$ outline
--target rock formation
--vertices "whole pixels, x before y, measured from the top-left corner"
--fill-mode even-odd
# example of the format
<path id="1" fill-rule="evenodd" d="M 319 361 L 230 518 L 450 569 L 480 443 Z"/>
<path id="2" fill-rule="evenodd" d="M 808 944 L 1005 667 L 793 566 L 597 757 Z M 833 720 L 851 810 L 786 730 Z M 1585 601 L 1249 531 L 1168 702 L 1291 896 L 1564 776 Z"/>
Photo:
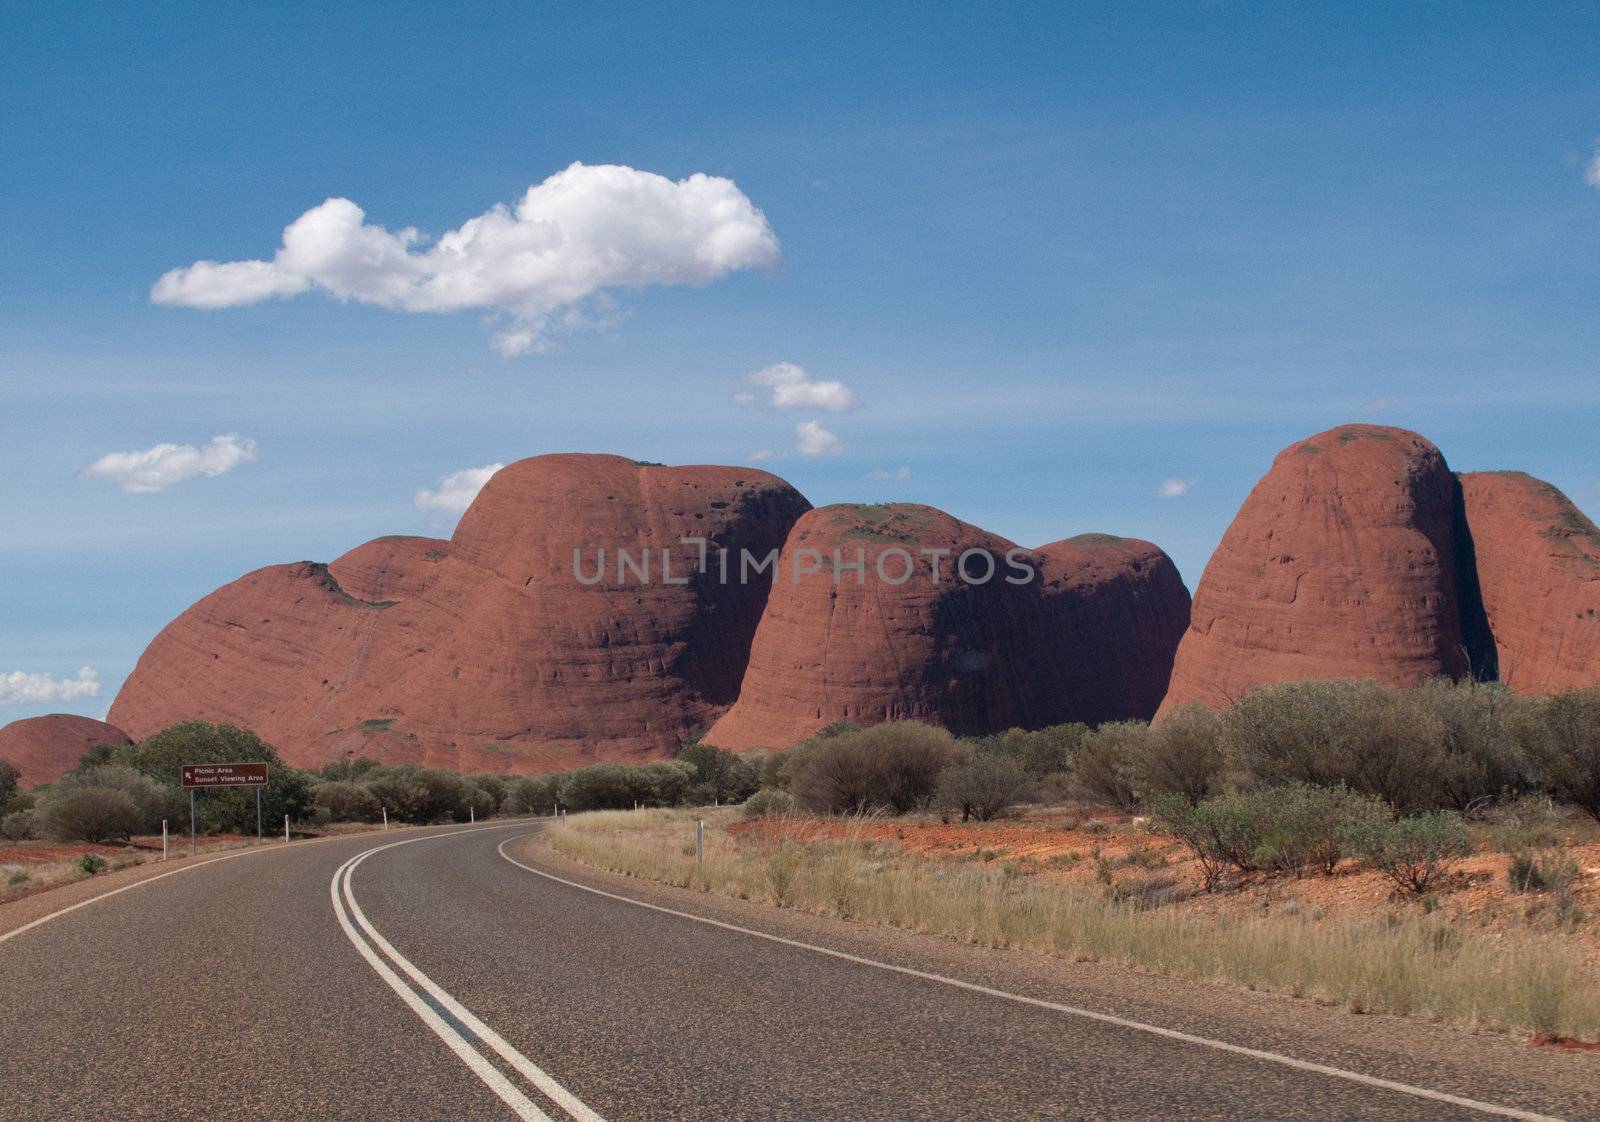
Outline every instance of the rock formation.
<path id="1" fill-rule="evenodd" d="M 85 751 L 96 744 L 125 745 L 132 742 L 126 733 L 110 724 L 78 715 L 55 714 L 16 721 L 0 728 L 0 757 L 18 769 L 22 787 L 51 782 L 76 766 Z"/>
<path id="2" fill-rule="evenodd" d="M 1013 726 L 1036 727 L 1061 721 L 1150 716 L 1161 698 L 1178 638 L 1187 619 L 1188 595 L 1169 559 L 1150 544 L 1093 534 L 1029 551 L 930 507 L 903 504 L 871 506 L 853 504 L 816 509 L 795 524 L 780 558 L 771 598 L 755 639 L 739 700 L 706 734 L 709 742 L 729 748 L 786 747 L 828 723 L 914 718 L 944 724 L 959 733 L 986 732 Z"/>
<path id="3" fill-rule="evenodd" d="M 449 543 L 425 538 L 379 538 L 326 565 L 304 562 L 258 570 L 202 599 L 167 627 L 147 649 L 113 705 L 112 719 L 139 736 L 188 718 L 251 726 L 296 765 L 320 765 L 352 752 L 472 769 L 531 772 L 670 750 L 684 731 L 707 724 L 733 702 L 769 584 L 726 582 L 696 572 L 703 552 L 713 564 L 722 546 L 759 557 L 776 550 L 809 503 L 778 477 L 748 468 L 651 466 L 613 456 L 551 455 L 520 461 L 496 473 L 467 511 Z"/>
<path id="4" fill-rule="evenodd" d="M 1600 684 L 1600 530 L 1556 487 L 1519 472 L 1480 472 L 1460 475 L 1463 513 L 1476 563 L 1477 581 L 1500 680 L 1520 691 L 1544 695 L 1570 688 Z"/>
<path id="5" fill-rule="evenodd" d="M 1261 684 L 1305 678 L 1368 677 L 1400 686 L 1439 675 L 1462 676 L 1470 667 L 1458 588 L 1457 484 L 1436 446 L 1406 430 L 1347 424 L 1301 441 L 1284 450 L 1249 495 L 1209 563 L 1196 590 L 1190 624 L 1179 648 L 1163 710 L 1196 700 L 1222 707 Z"/>

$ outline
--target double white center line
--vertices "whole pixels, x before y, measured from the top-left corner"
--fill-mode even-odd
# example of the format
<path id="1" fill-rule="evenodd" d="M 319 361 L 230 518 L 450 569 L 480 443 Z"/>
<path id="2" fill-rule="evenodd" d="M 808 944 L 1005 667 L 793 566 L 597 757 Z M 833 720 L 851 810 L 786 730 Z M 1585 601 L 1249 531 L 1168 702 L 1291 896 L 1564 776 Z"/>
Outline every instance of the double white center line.
<path id="1" fill-rule="evenodd" d="M 369 849 L 350 859 L 335 872 L 330 887 L 334 911 L 343 930 L 362 957 L 419 1018 L 487 1086 L 526 1122 L 556 1122 L 489 1058 L 488 1053 L 493 1053 L 575 1122 L 604 1122 L 603 1118 L 578 1099 L 404 957 L 377 930 L 358 905 L 350 885 L 353 872 L 364 861 L 375 854 L 400 846 L 482 831 L 458 831 L 391 843 Z"/>

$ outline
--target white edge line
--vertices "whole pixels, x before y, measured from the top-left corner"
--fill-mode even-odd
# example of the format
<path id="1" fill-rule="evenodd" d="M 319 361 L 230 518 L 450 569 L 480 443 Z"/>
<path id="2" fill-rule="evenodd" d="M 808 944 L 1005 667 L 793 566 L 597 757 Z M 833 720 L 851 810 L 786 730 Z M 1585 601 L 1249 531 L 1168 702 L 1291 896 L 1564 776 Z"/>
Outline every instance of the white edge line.
<path id="1" fill-rule="evenodd" d="M 357 857 L 352 858 L 336 871 L 330 885 L 330 894 L 338 921 L 350 942 L 378 975 L 402 1000 L 410 1009 L 469 1069 L 525 1122 L 554 1122 L 466 1041 L 390 969 L 362 938 L 351 922 L 340 899 L 340 881 Z"/>
<path id="2" fill-rule="evenodd" d="M 926 980 L 997 998 L 1267 1062 L 1497 1116 L 1531 1122 L 1563 1122 L 1557 1117 L 1469 1098 L 1167 1028 L 1106 1013 L 1019 994 L 931 972 L 880 961 L 643 901 L 570 880 L 525 864 L 506 853 L 506 844 L 535 834 L 531 833 L 507 839 L 497 847 L 500 856 L 514 865 L 543 878 L 613 900 L 749 936 L 865 966 Z"/>
<path id="3" fill-rule="evenodd" d="M 421 838 L 413 838 L 368 850 L 354 857 L 348 864 L 344 879 L 344 897 L 362 933 L 419 986 L 488 1045 L 539 1090 L 579 1122 L 606 1122 L 603 1118 L 517 1049 L 396 950 L 378 931 L 359 906 L 352 892 L 351 881 L 354 870 L 368 857 L 395 846 L 482 831 L 467 830 Z M 499 826 L 486 829 L 504 829 L 512 827 Z"/>

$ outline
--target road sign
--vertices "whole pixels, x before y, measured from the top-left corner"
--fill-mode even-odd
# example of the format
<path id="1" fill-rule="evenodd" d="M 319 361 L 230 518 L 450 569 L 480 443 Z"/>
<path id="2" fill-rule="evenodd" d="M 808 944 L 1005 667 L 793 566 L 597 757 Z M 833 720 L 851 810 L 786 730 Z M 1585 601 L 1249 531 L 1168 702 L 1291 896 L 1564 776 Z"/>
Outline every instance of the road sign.
<path id="1" fill-rule="evenodd" d="M 227 788 L 265 785 L 268 781 L 268 765 L 264 763 L 235 763 L 231 764 L 187 764 L 181 766 L 181 788 Z"/>

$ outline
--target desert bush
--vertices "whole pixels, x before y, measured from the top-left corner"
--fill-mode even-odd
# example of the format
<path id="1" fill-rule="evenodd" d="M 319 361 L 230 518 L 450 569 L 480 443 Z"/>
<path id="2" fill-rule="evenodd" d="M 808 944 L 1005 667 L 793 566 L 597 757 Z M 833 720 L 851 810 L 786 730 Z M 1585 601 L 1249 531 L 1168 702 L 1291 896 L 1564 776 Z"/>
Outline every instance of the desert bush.
<path id="1" fill-rule="evenodd" d="M 109 787 L 86 787 L 51 793 L 39 812 L 42 830 L 49 837 L 64 841 L 78 840 L 97 843 L 128 839 L 145 828 L 145 820 L 136 802 L 127 792 Z"/>
<path id="2" fill-rule="evenodd" d="M 947 730 L 913 721 L 897 721 L 810 741 L 791 751 L 789 786 L 799 805 L 811 811 L 827 813 L 861 813 L 878 810 L 900 814 L 924 807 L 931 801 L 941 772 L 967 753 Z"/>
<path id="3" fill-rule="evenodd" d="M 353 782 L 331 781 L 321 783 L 315 788 L 314 805 L 325 812 L 329 821 L 348 822 L 371 822 L 379 820 L 382 815 L 380 800 L 367 785 Z"/>
<path id="4" fill-rule="evenodd" d="M 95 842 L 130 838 L 133 834 L 156 830 L 169 804 L 170 793 L 155 781 L 129 767 L 118 765 L 108 765 L 64 775 L 45 792 L 35 811 L 36 829 L 45 835 L 60 840 L 79 840 Z"/>
<path id="5" fill-rule="evenodd" d="M 658 762 L 642 766 L 602 763 L 565 773 L 557 779 L 556 795 L 564 806 L 573 811 L 616 809 L 630 809 L 637 805 L 656 807 L 676 805 L 685 795 L 696 773 L 691 765 L 674 760 Z"/>
<path id="6" fill-rule="evenodd" d="M 1378 796 L 1401 810 L 1425 809 L 1437 805 L 1436 775 L 1445 734 L 1442 719 L 1424 706 L 1403 706 L 1400 691 L 1372 681 L 1305 681 L 1270 685 L 1251 691 L 1221 715 L 1229 760 L 1247 781 L 1263 785 L 1302 782 L 1328 786 L 1344 785 L 1353 790 Z"/>
<path id="7" fill-rule="evenodd" d="M 1251 859 L 1259 869 L 1299 875 L 1308 867 L 1331 877 L 1345 853 L 1343 838 L 1351 823 L 1385 821 L 1392 815 L 1389 807 L 1374 796 L 1364 795 L 1342 787 L 1322 787 L 1306 784 L 1292 784 L 1256 790 L 1245 797 L 1258 816 L 1261 831 Z"/>
<path id="8" fill-rule="evenodd" d="M 12 841 L 29 840 L 39 837 L 39 827 L 35 811 L 31 808 L 13 811 L 0 820 L 0 836 Z"/>
<path id="9" fill-rule="evenodd" d="M 1507 881 L 1512 890 L 1523 893 L 1551 891 L 1563 892 L 1570 890 L 1580 877 L 1578 863 L 1569 855 L 1562 853 L 1539 854 L 1531 852 L 1514 854 L 1507 869 Z"/>
<path id="10" fill-rule="evenodd" d="M 460 805 L 457 812 L 457 820 L 476 818 L 480 820 L 494 816 L 500 804 L 500 800 L 496 798 L 492 790 L 482 785 L 480 776 L 467 776 L 463 782 L 463 791 Z"/>
<path id="11" fill-rule="evenodd" d="M 1562 842 L 1569 825 L 1566 815 L 1545 795 L 1527 795 L 1494 808 L 1488 816 L 1493 844 L 1502 853 L 1516 853 L 1524 850 L 1556 846 Z"/>
<path id="12" fill-rule="evenodd" d="M 85 853 L 80 858 L 78 864 L 79 869 L 86 875 L 93 876 L 104 870 L 107 864 L 105 859 L 95 854 Z"/>
<path id="13" fill-rule="evenodd" d="M 1458 817 L 1448 812 L 1436 811 L 1389 821 L 1356 821 L 1348 823 L 1343 832 L 1343 840 L 1349 852 L 1386 875 L 1401 888 L 1417 895 L 1423 895 L 1446 874 L 1455 860 L 1470 855 L 1472 850 L 1469 838 Z"/>
<path id="14" fill-rule="evenodd" d="M 949 766 L 940 775 L 934 798 L 937 805 L 950 811 L 960 811 L 962 822 L 974 818 L 983 822 L 990 821 L 1029 792 L 1033 784 L 1033 777 L 1025 766 L 1012 756 L 994 753 L 980 753 L 970 760 Z"/>
<path id="15" fill-rule="evenodd" d="M 1600 686 L 1586 689 L 1569 691 L 1540 702 L 1530 704 L 1518 722 L 1518 738 L 1537 780 L 1548 788 L 1558 799 L 1579 808 L 1600 821 Z"/>
<path id="16" fill-rule="evenodd" d="M 514 816 L 529 815 L 547 815 L 553 813 L 556 805 L 559 776 L 552 775 L 518 777 L 509 782 L 505 800 L 501 806 L 501 813 Z"/>
<path id="17" fill-rule="evenodd" d="M 1224 796 L 1196 804 L 1178 793 L 1155 798 L 1151 809 L 1162 830 L 1189 849 L 1199 868 L 1204 889 L 1209 892 L 1215 888 L 1229 867 L 1247 871 L 1254 869 L 1253 857 L 1261 838 L 1261 824 L 1258 816 L 1242 795 Z"/>
<path id="18" fill-rule="evenodd" d="M 733 752 L 715 747 L 693 737 L 681 750 L 676 760 L 693 768 L 694 772 L 689 789 L 693 794 L 690 800 L 699 805 L 710 803 L 741 803 L 761 787 L 761 776 L 756 766 Z"/>
<path id="19" fill-rule="evenodd" d="M 1162 795 L 1152 806 L 1163 831 L 1178 839 L 1196 856 L 1207 891 L 1215 886 L 1228 866 L 1244 872 L 1259 870 L 1299 876 L 1308 866 L 1330 876 L 1346 852 L 1346 835 L 1354 824 L 1387 822 L 1391 811 L 1380 800 L 1342 788 L 1296 783 L 1222 795 L 1196 803 L 1179 794 Z"/>
<path id="20" fill-rule="evenodd" d="M 404 764 L 373 769 L 366 781 L 367 788 L 392 818 L 415 824 L 425 824 L 466 819 L 465 785 L 460 775 L 440 769 Z"/>
<path id="21" fill-rule="evenodd" d="M 1226 762 L 1222 746 L 1222 722 L 1216 711 L 1200 702 L 1176 708 L 1150 729 L 1147 735 L 1131 739 L 1127 770 L 1129 779 L 1138 795 L 1145 800 L 1161 794 L 1178 793 L 1197 803 L 1217 791 Z"/>
<path id="22" fill-rule="evenodd" d="M 1132 773 L 1134 759 L 1143 753 L 1151 733 L 1149 726 L 1138 720 L 1105 723 L 1086 737 L 1074 756 L 1073 771 L 1075 787 L 1082 798 L 1112 806 L 1125 813 L 1137 812 L 1141 804 Z"/>
<path id="23" fill-rule="evenodd" d="M 493 808 L 489 813 L 497 813 L 507 797 L 510 789 L 510 779 L 503 775 L 492 773 L 472 773 L 466 777 L 470 782 L 492 800 Z M 486 816 L 480 808 L 479 817 Z"/>
<path id="24" fill-rule="evenodd" d="M 1424 726 L 1436 729 L 1440 738 L 1435 751 L 1429 754 L 1427 776 L 1431 786 L 1426 802 L 1465 813 L 1490 801 L 1526 789 L 1527 782 L 1516 736 L 1516 714 L 1523 701 L 1503 686 L 1467 680 L 1458 683 L 1445 679 L 1436 679 L 1402 692 L 1398 702 Z M 1420 790 L 1417 805 L 1425 801 Z"/>
<path id="25" fill-rule="evenodd" d="M 762 788 L 744 801 L 740 808 L 741 817 L 747 820 L 789 813 L 794 809 L 794 799 L 789 793 L 777 788 Z"/>
<path id="26" fill-rule="evenodd" d="M 0 814 L 5 814 L 12 809 L 10 805 L 12 799 L 16 797 L 19 791 L 19 771 L 9 762 L 0 758 Z"/>
<path id="27" fill-rule="evenodd" d="M 1089 731 L 1086 725 L 1074 722 L 1055 725 L 1032 731 L 1013 728 L 998 734 L 966 738 L 976 755 L 998 755 L 1010 758 L 1036 778 L 1068 771 L 1074 755 Z"/>

